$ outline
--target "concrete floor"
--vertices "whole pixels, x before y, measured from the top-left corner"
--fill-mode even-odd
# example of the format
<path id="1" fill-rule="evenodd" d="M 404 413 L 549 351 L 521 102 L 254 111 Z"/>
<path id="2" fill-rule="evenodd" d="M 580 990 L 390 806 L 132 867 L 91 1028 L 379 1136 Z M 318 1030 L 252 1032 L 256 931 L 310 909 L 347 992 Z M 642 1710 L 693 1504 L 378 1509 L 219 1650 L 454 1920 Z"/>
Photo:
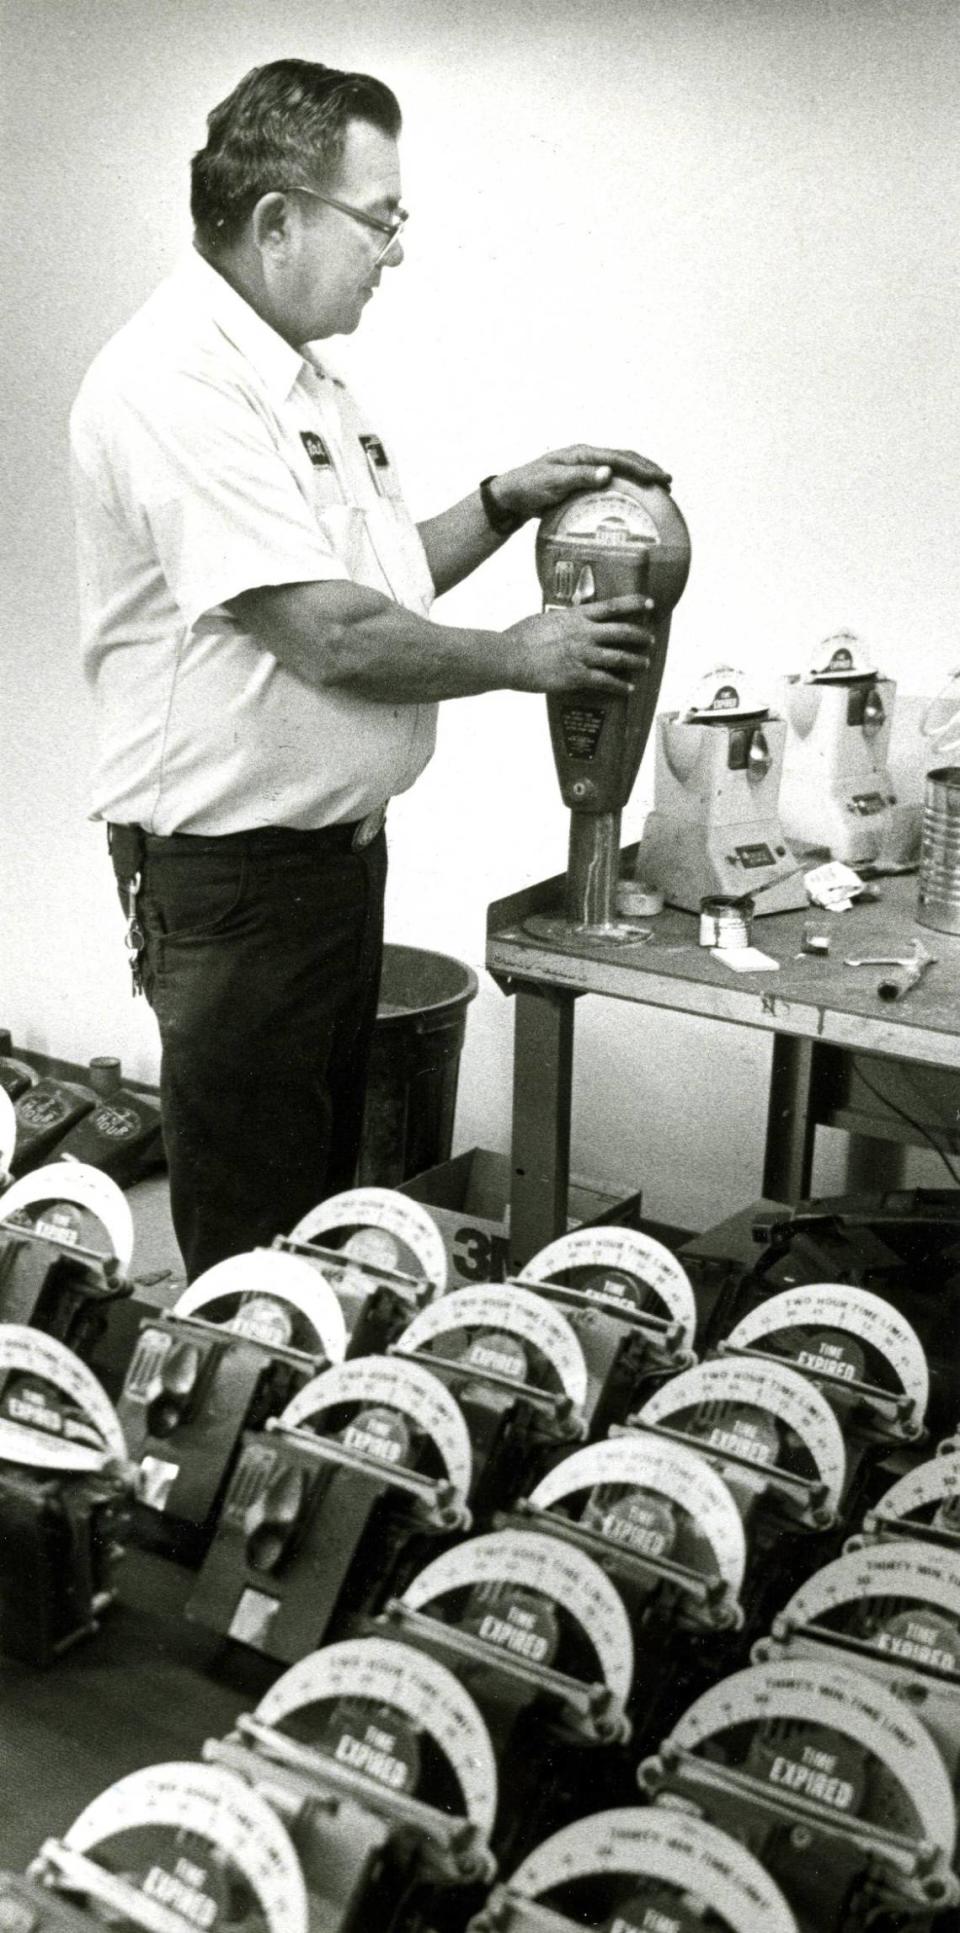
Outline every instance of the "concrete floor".
<path id="1" fill-rule="evenodd" d="M 185 1276 L 170 1217 L 168 1178 L 164 1170 L 136 1183 L 126 1191 L 134 1221 L 134 1245 L 132 1272 L 134 1278 L 153 1278 L 168 1273 L 169 1280 L 150 1281 L 149 1299 L 164 1306 L 175 1300 L 184 1286 Z"/>

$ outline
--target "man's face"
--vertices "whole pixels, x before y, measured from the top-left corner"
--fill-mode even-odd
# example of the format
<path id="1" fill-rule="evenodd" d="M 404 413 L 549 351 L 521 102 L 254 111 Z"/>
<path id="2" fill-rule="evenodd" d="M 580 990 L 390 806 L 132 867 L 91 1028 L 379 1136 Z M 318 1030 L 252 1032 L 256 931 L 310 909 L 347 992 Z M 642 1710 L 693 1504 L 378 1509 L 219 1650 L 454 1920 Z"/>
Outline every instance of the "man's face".
<path id="1" fill-rule="evenodd" d="M 271 290 L 287 339 L 297 344 L 355 331 L 385 267 L 398 265 L 403 258 L 402 244 L 397 240 L 378 263 L 389 237 L 350 215 L 306 194 L 294 194 L 289 218 L 288 243 L 283 258 L 272 263 L 267 275 L 274 284 Z M 358 120 L 349 123 L 338 176 L 323 188 L 340 201 L 384 222 L 394 221 L 400 207 L 401 182 L 397 143 L 370 123 Z"/>

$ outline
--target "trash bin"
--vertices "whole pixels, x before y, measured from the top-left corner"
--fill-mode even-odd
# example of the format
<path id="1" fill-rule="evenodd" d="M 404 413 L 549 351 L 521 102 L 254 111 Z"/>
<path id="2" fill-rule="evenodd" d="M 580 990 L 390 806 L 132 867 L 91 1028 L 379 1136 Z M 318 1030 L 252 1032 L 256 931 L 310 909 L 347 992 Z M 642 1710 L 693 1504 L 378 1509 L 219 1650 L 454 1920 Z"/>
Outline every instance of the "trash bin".
<path id="1" fill-rule="evenodd" d="M 387 944 L 384 949 L 383 972 L 371 1063 L 359 1167 L 359 1183 L 392 1187 L 448 1158 L 451 1152 L 461 1049 L 465 1034 L 467 1006 L 477 993 L 478 981 L 473 969 L 453 957 L 413 947 Z"/>

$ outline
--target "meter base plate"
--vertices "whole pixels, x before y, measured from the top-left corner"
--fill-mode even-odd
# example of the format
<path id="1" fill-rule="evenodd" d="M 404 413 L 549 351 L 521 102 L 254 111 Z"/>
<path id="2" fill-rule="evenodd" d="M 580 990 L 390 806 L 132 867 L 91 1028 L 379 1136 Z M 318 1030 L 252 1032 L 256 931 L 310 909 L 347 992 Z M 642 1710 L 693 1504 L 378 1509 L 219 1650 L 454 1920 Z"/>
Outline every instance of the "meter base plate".
<path id="1" fill-rule="evenodd" d="M 600 947 L 613 946 L 621 947 L 645 945 L 652 936 L 650 927 L 639 921 L 618 920 L 594 924 L 581 923 L 560 915 L 533 914 L 523 921 L 524 931 L 548 944 L 566 951 L 573 946 L 588 944 Z"/>

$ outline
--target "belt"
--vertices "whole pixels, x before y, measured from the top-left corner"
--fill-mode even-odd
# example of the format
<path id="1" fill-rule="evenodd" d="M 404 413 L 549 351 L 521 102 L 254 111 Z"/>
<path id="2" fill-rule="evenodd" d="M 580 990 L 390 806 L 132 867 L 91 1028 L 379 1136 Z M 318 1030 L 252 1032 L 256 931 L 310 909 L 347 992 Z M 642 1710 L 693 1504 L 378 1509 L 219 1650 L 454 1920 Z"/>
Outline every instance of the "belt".
<path id="1" fill-rule="evenodd" d="M 147 832 L 137 825 L 107 823 L 109 849 L 124 874 L 134 875 L 146 855 L 168 853 L 212 853 L 232 849 L 261 855 L 292 850 L 360 851 L 372 844 L 382 831 L 386 818 L 386 806 L 380 806 L 355 822 L 339 822 L 317 828 L 264 826 L 218 835 L 179 833 L 160 835 Z"/>

